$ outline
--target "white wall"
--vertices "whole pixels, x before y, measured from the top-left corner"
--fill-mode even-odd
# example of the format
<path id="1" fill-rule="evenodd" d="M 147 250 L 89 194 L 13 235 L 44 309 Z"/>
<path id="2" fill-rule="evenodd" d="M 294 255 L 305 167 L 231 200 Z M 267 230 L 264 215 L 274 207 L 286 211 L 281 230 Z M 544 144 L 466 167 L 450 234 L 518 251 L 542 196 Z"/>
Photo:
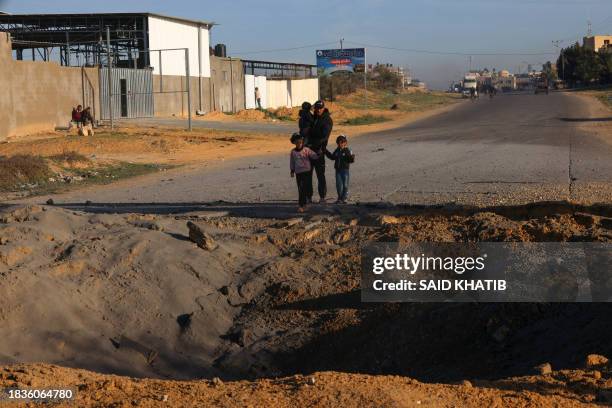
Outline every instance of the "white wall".
<path id="1" fill-rule="evenodd" d="M 245 109 L 256 109 L 256 104 L 254 92 L 255 84 L 255 76 L 253 75 L 245 74 Z"/>
<path id="2" fill-rule="evenodd" d="M 288 85 L 289 80 L 267 80 L 267 94 L 268 98 L 267 105 L 268 107 L 273 109 L 281 107 L 286 107 L 290 106 L 289 90 Z"/>
<path id="3" fill-rule="evenodd" d="M 319 98 L 319 85 L 318 78 L 309 79 L 291 80 L 289 89 L 291 102 L 293 107 L 300 106 L 304 102 L 309 102 L 313 105 Z"/>
<path id="4" fill-rule="evenodd" d="M 199 73 L 199 69 L 198 58 L 201 63 L 202 77 L 210 77 L 209 36 L 209 30 L 204 27 L 201 28 L 200 35 L 200 42 L 201 54 L 199 53 L 198 40 L 198 25 L 174 21 L 158 17 L 148 16 L 149 34 L 149 49 L 154 50 L 184 48 L 189 48 L 190 70 L 190 76 L 198 77 Z M 172 75 L 185 76 L 185 63 L 184 50 L 178 51 L 164 51 L 161 53 L 162 61 L 160 73 L 159 52 L 152 52 L 150 58 L 151 64 L 154 74 Z"/>
<path id="5" fill-rule="evenodd" d="M 245 101 L 246 109 L 256 109 L 256 104 L 254 95 L 256 86 L 260 89 L 262 102 L 262 108 L 270 108 L 274 109 L 282 107 L 296 107 L 301 105 L 305 101 L 312 103 L 316 102 L 319 98 L 318 79 L 280 80 L 269 80 L 264 76 L 255 76 L 247 74 L 245 77 Z"/>
<path id="6" fill-rule="evenodd" d="M 267 107 L 273 108 L 286 107 L 295 107 L 300 106 L 304 102 L 314 103 L 318 98 L 318 79 L 312 79 L 280 80 L 267 80 Z"/>

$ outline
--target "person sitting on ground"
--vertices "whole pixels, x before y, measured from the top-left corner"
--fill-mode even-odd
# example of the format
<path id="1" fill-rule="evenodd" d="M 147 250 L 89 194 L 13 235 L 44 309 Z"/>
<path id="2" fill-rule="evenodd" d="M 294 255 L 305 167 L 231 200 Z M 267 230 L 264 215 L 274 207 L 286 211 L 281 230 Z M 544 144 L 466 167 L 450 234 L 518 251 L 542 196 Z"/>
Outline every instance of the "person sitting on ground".
<path id="1" fill-rule="evenodd" d="M 305 207 L 308 202 L 308 184 L 311 177 L 312 167 L 311 160 L 318 160 L 319 156 L 309 148 L 304 146 L 304 137 L 298 133 L 294 133 L 291 137 L 291 141 L 296 147 L 290 151 L 290 174 L 292 178 L 295 177 L 296 179 L 298 190 L 298 200 L 299 206 L 297 211 L 301 213 L 305 211 Z"/>
<path id="2" fill-rule="evenodd" d="M 93 124 L 94 122 L 93 116 L 92 116 L 90 107 L 88 107 L 82 112 L 81 119 L 81 125 L 82 123 L 81 131 L 83 136 L 94 136 Z"/>
<path id="3" fill-rule="evenodd" d="M 349 168 L 351 163 L 354 163 L 355 156 L 348 146 L 348 140 L 345 135 L 341 135 L 336 138 L 337 147 L 332 154 L 325 147 L 325 154 L 330 160 L 334 160 L 334 165 L 336 177 L 336 185 L 338 197 L 336 204 L 347 203 L 349 191 Z"/>
<path id="4" fill-rule="evenodd" d="M 80 130 L 81 125 L 82 107 L 82 105 L 79 105 L 75 108 L 73 108 L 71 116 L 71 121 L 69 124 L 69 128 L 70 130 L 73 126 L 77 126 Z"/>

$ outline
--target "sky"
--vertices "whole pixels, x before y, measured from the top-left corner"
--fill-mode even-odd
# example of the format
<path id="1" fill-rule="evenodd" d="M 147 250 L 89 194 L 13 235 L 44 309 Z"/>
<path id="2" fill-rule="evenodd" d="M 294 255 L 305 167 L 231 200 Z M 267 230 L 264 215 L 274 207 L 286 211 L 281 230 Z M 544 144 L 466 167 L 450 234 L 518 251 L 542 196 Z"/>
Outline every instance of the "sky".
<path id="1" fill-rule="evenodd" d="M 459 80 L 468 69 L 472 53 L 472 68 L 507 69 L 513 72 L 524 71 L 529 63 L 536 67 L 549 60 L 557 60 L 552 40 L 564 40 L 563 45 L 567 46 L 586 35 L 589 19 L 596 34 L 612 33 L 612 0 L 393 0 L 330 0 L 322 1 L 266 0 L 253 1 L 239 0 L 214 1 L 200 0 L 145 1 L 141 0 L 107 0 L 98 2 L 75 0 L 32 1 L 26 0 L 0 0 L 0 10 L 11 13 L 152 12 L 219 23 L 212 31 L 212 43 L 226 43 L 229 55 L 249 59 L 316 64 L 315 49 L 339 48 L 339 40 L 343 38 L 345 48 L 366 46 L 368 63 L 390 63 L 410 69 L 413 77 L 425 81 L 431 88 L 446 89 L 452 81 Z M 438 53 L 456 53 L 465 55 L 447 55 Z M 479 55 L 475 54 L 513 54 L 509 55 Z"/>

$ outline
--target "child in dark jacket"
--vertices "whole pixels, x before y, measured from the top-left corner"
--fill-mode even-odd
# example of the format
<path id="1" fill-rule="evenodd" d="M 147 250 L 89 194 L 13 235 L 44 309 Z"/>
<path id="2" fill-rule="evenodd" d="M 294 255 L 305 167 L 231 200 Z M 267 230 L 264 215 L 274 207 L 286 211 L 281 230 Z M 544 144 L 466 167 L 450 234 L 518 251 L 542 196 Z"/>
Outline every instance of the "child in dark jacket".
<path id="1" fill-rule="evenodd" d="M 337 204 L 342 203 L 346 204 L 349 192 L 349 168 L 351 163 L 354 163 L 355 156 L 348 146 L 348 141 L 346 135 L 341 135 L 336 139 L 337 147 L 332 154 L 325 147 L 325 155 L 330 159 L 335 161 L 334 166 L 336 174 L 336 185 L 338 196 Z"/>
<path id="2" fill-rule="evenodd" d="M 312 106 L 309 102 L 305 102 L 302 104 L 302 108 L 299 113 L 299 120 L 298 124 L 299 128 L 299 132 L 305 139 L 305 144 L 309 143 L 307 139 L 308 139 L 309 133 L 313 123 L 314 119 L 313 115 L 311 111 L 312 110 Z"/>
<path id="3" fill-rule="evenodd" d="M 290 174 L 292 178 L 295 177 L 297 183 L 299 198 L 299 205 L 298 212 L 303 213 L 305 210 L 305 206 L 308 201 L 308 197 L 312 195 L 312 166 L 311 161 L 319 159 L 319 156 L 309 148 L 304 145 L 304 137 L 298 133 L 294 133 L 291 138 L 291 142 L 295 145 L 295 148 L 291 150 L 290 157 Z"/>

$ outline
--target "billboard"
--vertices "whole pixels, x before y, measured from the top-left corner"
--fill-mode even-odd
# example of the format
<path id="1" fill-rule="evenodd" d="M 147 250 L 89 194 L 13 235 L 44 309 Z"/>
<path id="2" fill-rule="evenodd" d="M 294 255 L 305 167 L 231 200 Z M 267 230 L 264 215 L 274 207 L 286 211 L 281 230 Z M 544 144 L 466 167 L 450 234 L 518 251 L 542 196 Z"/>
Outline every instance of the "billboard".
<path id="1" fill-rule="evenodd" d="M 351 49 L 342 49 L 320 50 L 316 50 L 317 60 L 317 67 L 319 76 L 332 74 L 336 72 L 341 72 L 364 73 L 366 64 L 366 53 L 365 48 L 355 48 Z"/>

